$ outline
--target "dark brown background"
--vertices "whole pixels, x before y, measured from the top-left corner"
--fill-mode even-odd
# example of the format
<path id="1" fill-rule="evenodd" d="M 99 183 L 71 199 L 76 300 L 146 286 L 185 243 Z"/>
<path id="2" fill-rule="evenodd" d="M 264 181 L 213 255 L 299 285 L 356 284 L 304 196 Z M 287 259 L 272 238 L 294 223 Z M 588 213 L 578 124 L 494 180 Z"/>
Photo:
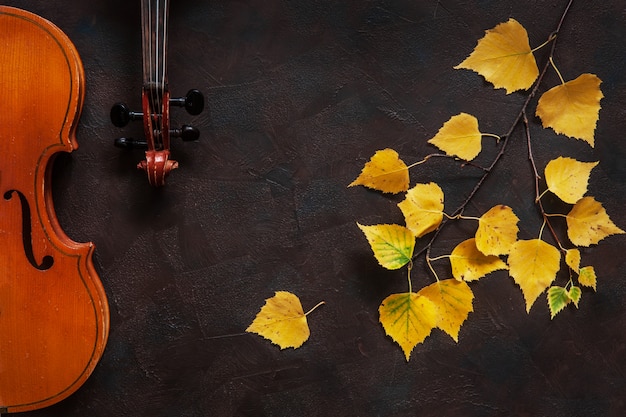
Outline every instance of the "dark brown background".
<path id="1" fill-rule="evenodd" d="M 425 143 L 451 115 L 464 111 L 477 115 L 483 131 L 503 134 L 509 128 L 525 96 L 496 91 L 471 71 L 453 70 L 487 29 L 513 16 L 528 29 L 532 47 L 541 44 L 556 26 L 567 1 L 471 0 L 309 0 L 175 1 L 170 10 L 169 84 L 175 96 L 195 87 L 203 90 L 210 111 L 194 118 L 176 109 L 174 123 L 192 122 L 203 132 L 199 143 L 175 143 L 172 155 L 181 163 L 163 189 L 154 190 L 134 167 L 142 153 L 116 150 L 111 143 L 119 135 L 141 136 L 139 123 L 120 131 L 108 122 L 109 107 L 120 99 L 138 108 L 141 78 L 139 0 L 5 1 L 41 15 L 59 25 L 75 43 L 85 63 L 87 94 L 78 135 L 80 150 L 57 159 L 52 180 L 58 218 L 70 238 L 96 243 L 95 264 L 108 295 L 111 309 L 111 332 L 106 351 L 94 374 L 78 392 L 58 405 L 23 416 L 553 416 L 622 416 L 626 411 L 626 334 L 624 236 L 612 237 L 583 252 L 583 263 L 595 265 L 599 278 L 598 292 L 585 291 L 579 309 L 568 308 L 552 321 L 543 296 L 526 315 L 521 291 L 506 274 L 494 274 L 472 285 L 475 310 L 461 330 L 459 344 L 438 330 L 415 349 L 409 364 L 378 323 L 378 305 L 389 293 L 406 291 L 405 271 L 389 272 L 377 265 L 356 223 L 402 222 L 395 198 L 387 198 L 363 188 L 346 188 L 375 150 L 393 146 L 408 164 L 435 150 Z M 589 71 L 601 77 L 604 95 L 594 148 L 541 129 L 537 118 L 531 118 L 533 140 L 539 167 L 558 155 L 601 161 L 591 176 L 590 193 L 603 203 L 617 224 L 626 229 L 625 107 L 626 101 L 626 14 L 622 0 L 595 2 L 575 0 L 563 28 L 554 59 L 567 80 Z M 533 186 L 521 125 L 511 139 L 510 152 L 465 213 L 479 215 L 498 202 L 511 205 L 521 218 L 520 238 L 536 237 L 540 225 L 533 203 Z M 309 317 L 311 336 L 302 348 L 282 351 L 259 336 L 243 333 L 261 306 L 277 290 L 293 291 L 307 309 L 322 299 L 327 303 Z M 412 170 L 412 182 L 438 181 L 446 193 L 446 211 L 453 211 L 478 177 L 477 170 L 437 159 Z M 473 224 L 447 228 L 433 254 L 442 254 L 473 232 Z M 414 289 L 434 280 L 419 262 L 413 274 Z M 554 72 L 548 72 L 542 91 L 559 82 Z M 440 276 L 450 275 L 446 261 L 436 263 Z M 546 61 L 545 49 L 536 54 L 540 65 Z M 485 139 L 486 155 L 494 142 Z"/>

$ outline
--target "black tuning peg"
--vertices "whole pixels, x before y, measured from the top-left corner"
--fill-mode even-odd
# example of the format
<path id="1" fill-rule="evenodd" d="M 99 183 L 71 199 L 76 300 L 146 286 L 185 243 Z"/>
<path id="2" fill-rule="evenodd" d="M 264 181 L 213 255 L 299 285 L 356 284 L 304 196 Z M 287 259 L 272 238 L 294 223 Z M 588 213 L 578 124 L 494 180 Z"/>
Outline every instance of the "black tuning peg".
<path id="1" fill-rule="evenodd" d="M 147 149 L 148 145 L 146 141 L 142 141 L 129 138 L 117 138 L 114 142 L 114 146 L 119 148 L 128 150 L 137 149 Z"/>
<path id="2" fill-rule="evenodd" d="M 113 124 L 117 127 L 123 127 L 127 125 L 130 121 L 141 120 L 143 117 L 143 113 L 139 112 L 134 112 L 130 111 L 129 107 L 124 103 L 117 103 L 112 106 L 110 113 L 110 117 Z"/>
<path id="3" fill-rule="evenodd" d="M 180 137 L 184 141 L 195 141 L 199 139 L 200 133 L 198 129 L 192 126 L 188 125 L 183 125 L 180 129 L 176 129 L 170 130 L 170 136 L 175 137 Z"/>
<path id="4" fill-rule="evenodd" d="M 188 125 L 184 125 L 178 129 L 174 129 L 170 130 L 170 137 L 178 137 L 185 141 L 195 141 L 199 139 L 200 133 L 198 129 L 192 126 Z M 122 137 L 114 140 L 114 146 L 118 148 L 129 150 L 138 149 L 147 149 L 148 147 L 147 141 L 137 140 L 130 138 L 126 138 Z"/>
<path id="5" fill-rule="evenodd" d="M 198 115 L 203 111 L 204 107 L 204 96 L 199 90 L 195 89 L 190 89 L 185 97 L 175 98 L 170 98 L 170 104 L 175 106 L 184 107 L 189 114 L 194 115 Z"/>

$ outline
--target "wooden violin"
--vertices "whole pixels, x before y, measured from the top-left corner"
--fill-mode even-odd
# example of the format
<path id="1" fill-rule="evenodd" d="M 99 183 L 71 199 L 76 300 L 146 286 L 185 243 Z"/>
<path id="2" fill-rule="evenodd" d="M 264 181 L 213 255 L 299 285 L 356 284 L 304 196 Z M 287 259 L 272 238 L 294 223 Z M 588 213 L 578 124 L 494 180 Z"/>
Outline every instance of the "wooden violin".
<path id="1" fill-rule="evenodd" d="M 142 97 L 142 112 L 132 112 L 125 103 L 117 103 L 111 108 L 110 116 L 114 126 L 123 127 L 133 120 L 142 120 L 145 140 L 135 140 L 131 138 L 119 138 L 114 141 L 115 146 L 126 149 L 145 148 L 145 158 L 136 167 L 146 172 L 151 185 L 158 186 L 164 185 L 166 176 L 174 169 L 178 167 L 178 163 L 170 158 L 170 137 L 179 137 L 184 141 L 196 141 L 200 136 L 197 128 L 185 124 L 179 129 L 170 129 L 170 105 L 184 107 L 190 115 L 199 115 L 204 110 L 204 98 L 201 92 L 195 89 L 190 90 L 184 98 L 170 98 L 166 70 L 167 40 L 167 23 L 169 11 L 169 0 L 141 0 L 142 29 L 143 74 Z"/>
<path id="2" fill-rule="evenodd" d="M 57 152 L 70 152 L 77 148 L 75 133 L 84 97 L 84 76 L 82 64 L 73 43 L 55 26 L 41 17 L 15 8 L 0 6 L 0 86 L 2 90 L 0 116 L 0 413 L 25 411 L 45 407 L 66 398 L 80 387 L 93 371 L 104 350 L 109 330 L 109 310 L 104 290 L 92 263 L 93 243 L 75 243 L 62 231 L 54 211 L 50 185 L 52 161 Z"/>

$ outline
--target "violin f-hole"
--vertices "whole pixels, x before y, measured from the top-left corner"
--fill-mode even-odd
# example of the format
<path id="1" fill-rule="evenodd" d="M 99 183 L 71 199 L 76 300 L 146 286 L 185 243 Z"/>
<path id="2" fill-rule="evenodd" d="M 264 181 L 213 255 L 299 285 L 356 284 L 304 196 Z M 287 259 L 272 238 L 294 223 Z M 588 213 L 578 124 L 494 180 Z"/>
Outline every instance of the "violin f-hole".
<path id="1" fill-rule="evenodd" d="M 11 200 L 13 194 L 17 194 L 19 198 L 22 212 L 22 234 L 23 246 L 26 257 L 31 265 L 38 270 L 43 271 L 50 269 L 54 263 L 54 257 L 47 255 L 44 256 L 41 263 L 37 263 L 34 254 L 32 242 L 31 214 L 29 202 L 28 201 L 24 194 L 17 190 L 10 190 L 4 193 L 4 200 Z"/>

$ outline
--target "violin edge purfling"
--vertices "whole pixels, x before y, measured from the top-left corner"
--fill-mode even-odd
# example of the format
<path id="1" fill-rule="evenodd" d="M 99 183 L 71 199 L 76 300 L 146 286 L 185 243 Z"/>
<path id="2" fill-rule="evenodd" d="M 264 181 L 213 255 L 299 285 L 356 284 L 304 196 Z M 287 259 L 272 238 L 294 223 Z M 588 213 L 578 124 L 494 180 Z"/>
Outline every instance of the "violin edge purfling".
<path id="1" fill-rule="evenodd" d="M 93 264 L 94 243 L 76 243 L 64 233 L 55 214 L 51 186 L 53 161 L 58 152 L 71 152 L 79 147 L 75 135 L 84 101 L 85 79 L 83 66 L 75 46 L 59 28 L 44 18 L 17 8 L 0 5 L 0 35 L 8 41 L 0 45 L 3 59 L 0 63 L 0 84 L 13 106 L 1 115 L 0 134 L 0 237 L 0 325 L 0 413 L 28 411 L 46 407 L 65 399 L 81 387 L 92 373 L 103 354 L 109 334 L 109 307 L 104 289 Z"/>

